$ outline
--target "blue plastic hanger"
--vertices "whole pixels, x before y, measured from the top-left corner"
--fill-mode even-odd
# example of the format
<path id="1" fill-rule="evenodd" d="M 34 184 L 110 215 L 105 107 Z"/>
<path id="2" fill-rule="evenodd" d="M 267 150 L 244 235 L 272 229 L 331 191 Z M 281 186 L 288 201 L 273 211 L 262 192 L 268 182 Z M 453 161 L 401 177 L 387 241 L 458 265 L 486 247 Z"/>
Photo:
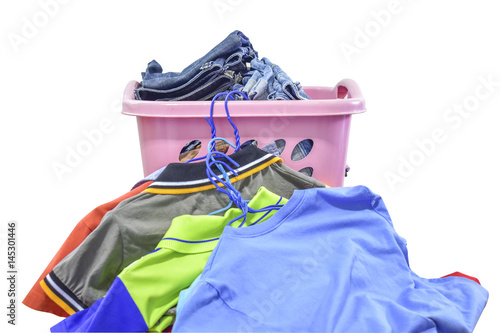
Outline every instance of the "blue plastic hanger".
<path id="1" fill-rule="evenodd" d="M 206 168 L 207 176 L 216 187 L 217 190 L 228 195 L 230 200 L 229 204 L 225 207 L 216 211 L 212 212 L 206 215 L 211 215 L 223 212 L 230 208 L 234 202 L 239 201 L 237 193 L 236 195 L 237 190 L 231 185 L 231 181 L 228 174 L 224 168 L 225 166 L 229 172 L 238 177 L 237 171 L 230 167 L 228 164 L 221 160 L 215 160 L 214 156 L 226 158 L 231 162 L 234 166 L 239 167 L 238 163 L 228 156 L 220 152 L 216 151 L 211 151 L 207 154 L 206 163 Z M 208 147 L 211 147 L 212 143 L 217 140 L 221 140 L 226 142 L 234 148 L 235 146 L 225 138 L 217 137 L 209 141 Z M 222 179 L 216 174 L 212 170 L 213 164 L 221 171 Z M 219 186 L 219 183 L 223 184 L 227 189 L 227 190 L 223 187 Z M 244 201 L 249 202 L 249 199 Z"/>
<path id="2" fill-rule="evenodd" d="M 227 143 L 237 151 L 240 150 L 240 138 L 238 129 L 232 120 L 229 113 L 228 106 L 229 97 L 234 100 L 232 94 L 240 94 L 248 101 L 248 97 L 242 92 L 238 91 L 232 91 L 228 93 L 218 93 L 212 100 L 210 111 L 210 118 L 205 118 L 211 127 L 212 138 L 207 145 L 208 154 L 203 157 L 190 160 L 186 162 L 205 159 L 207 177 L 215 186 L 217 190 L 228 195 L 230 200 L 229 204 L 225 207 L 209 214 L 210 215 L 222 212 L 230 208 L 233 203 L 242 210 L 242 214 L 228 223 L 230 225 L 243 218 L 243 220 L 238 227 L 242 227 L 246 223 L 248 213 L 268 212 L 252 224 L 258 223 L 273 210 L 280 209 L 283 205 L 280 205 L 281 199 L 274 205 L 269 206 L 256 210 L 248 206 L 249 200 L 244 200 L 240 192 L 235 189 L 232 184 L 226 169 L 235 176 L 238 176 L 237 172 L 227 163 L 221 160 L 220 158 L 226 158 L 234 167 L 239 167 L 239 164 L 225 154 L 215 150 L 215 141 L 221 140 Z M 213 120 L 213 110 L 214 104 L 218 97 L 226 95 L 224 103 L 227 118 L 233 128 L 236 141 L 235 145 L 228 141 L 227 139 L 216 136 L 216 131 L 215 124 Z M 215 165 L 221 173 L 222 178 L 217 175 L 211 168 Z M 214 158 L 219 157 L 219 160 Z M 223 185 L 222 188 L 219 183 Z"/>
<path id="3" fill-rule="evenodd" d="M 226 163 L 220 160 L 215 160 L 213 156 L 216 155 L 225 157 L 234 165 L 238 167 L 238 164 L 228 156 L 220 152 L 212 151 L 207 155 L 206 162 L 207 169 L 206 167 L 207 176 L 220 192 L 225 193 L 230 199 L 229 205 L 207 215 L 211 215 L 222 212 L 230 208 L 234 202 L 239 209 L 242 209 L 242 214 L 228 223 L 228 225 L 232 225 L 235 222 L 243 218 L 243 220 L 238 227 L 242 227 L 246 223 L 248 213 L 255 213 L 267 211 L 268 212 L 256 221 L 252 223 L 252 225 L 257 223 L 270 213 L 271 210 L 275 210 L 284 206 L 280 204 L 282 198 L 274 205 L 268 206 L 257 210 L 250 207 L 248 205 L 249 200 L 244 200 L 241 195 L 241 193 L 234 188 L 225 169 L 221 165 L 226 166 L 231 173 L 237 176 L 237 172 Z M 230 142 L 223 138 L 216 137 L 209 142 L 208 147 L 216 140 L 222 140 L 234 147 Z M 214 163 L 222 173 L 223 179 L 212 170 Z M 220 186 L 219 183 L 224 185 L 227 190 Z"/>
<path id="4" fill-rule="evenodd" d="M 234 99 L 232 95 L 235 94 L 240 94 L 247 100 L 249 100 L 245 93 L 236 90 L 229 92 L 223 92 L 219 93 L 213 97 L 210 108 L 210 117 L 205 117 L 211 129 L 212 140 L 216 137 L 216 129 L 215 124 L 213 119 L 214 105 L 218 98 L 225 95 L 224 105 L 228 121 L 232 126 L 234 130 L 234 133 L 236 141 L 236 147 L 233 146 L 235 152 L 241 149 L 239 132 L 236 126 L 232 120 L 229 112 L 228 105 L 229 98 Z M 205 159 L 207 155 L 189 160 L 184 163 L 188 163 Z M 214 150 L 215 146 L 215 142 L 213 142 L 208 151 Z"/>

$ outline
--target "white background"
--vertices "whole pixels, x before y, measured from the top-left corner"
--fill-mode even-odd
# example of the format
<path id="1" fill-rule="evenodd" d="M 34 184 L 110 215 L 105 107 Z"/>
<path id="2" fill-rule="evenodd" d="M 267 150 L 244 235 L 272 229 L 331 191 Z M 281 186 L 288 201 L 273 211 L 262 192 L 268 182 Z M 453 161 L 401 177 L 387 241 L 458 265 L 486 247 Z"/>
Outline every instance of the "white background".
<path id="1" fill-rule="evenodd" d="M 128 81 L 137 80 L 149 61 L 155 59 L 168 71 L 179 71 L 205 53 L 234 30 L 241 30 L 249 37 L 261 57 L 266 56 L 304 85 L 334 86 L 340 79 L 351 78 L 358 82 L 366 99 L 367 113 L 353 116 L 348 157 L 351 171 L 345 182 L 346 186 L 364 184 L 383 197 L 398 233 L 407 239 L 411 268 L 421 277 L 432 278 L 458 271 L 477 277 L 491 295 L 475 332 L 500 332 L 499 276 L 498 207 L 500 122 L 499 13 L 491 0 L 461 1 L 400 0 L 352 1 L 239 1 L 235 0 L 177 1 L 61 1 L 44 11 L 42 1 L 27 0 L 16 2 L 2 2 L 0 12 L 2 57 L 1 63 L 1 188 L 0 233 L 4 250 L 8 221 L 17 221 L 18 248 L 17 327 L 7 326 L 7 279 L 0 278 L 0 324 L 4 332 L 47 332 L 60 318 L 50 314 L 33 311 L 20 303 L 77 222 L 96 206 L 122 195 L 143 175 L 135 118 L 120 114 L 120 97 Z M 112 123 L 111 131 L 75 166 L 58 178 L 53 163 L 64 163 L 69 148 L 74 148 L 85 139 L 84 132 L 94 130 L 106 119 Z M 416 142 L 429 142 L 434 130 L 440 130 L 444 139 L 422 152 Z M 450 110 L 456 106 L 472 110 L 460 119 Z M 340 47 L 348 44 L 357 52 L 347 56 Z M 400 177 L 391 187 L 387 174 Z M 5 272 L 6 254 L 2 249 L 1 266 Z M 413 161 L 412 167 L 403 167 L 403 161 Z M 494 82 L 485 87 L 480 78 Z M 35 30 L 26 28 L 35 23 Z"/>

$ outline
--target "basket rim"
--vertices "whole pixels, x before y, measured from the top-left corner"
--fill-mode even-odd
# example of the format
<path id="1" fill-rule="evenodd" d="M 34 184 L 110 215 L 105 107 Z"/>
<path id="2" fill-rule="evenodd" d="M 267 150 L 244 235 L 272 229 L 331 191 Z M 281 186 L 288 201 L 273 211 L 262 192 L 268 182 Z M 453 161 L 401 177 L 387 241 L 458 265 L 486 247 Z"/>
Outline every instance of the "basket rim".
<path id="1" fill-rule="evenodd" d="M 277 100 L 269 100 L 233 101 L 228 104 L 231 117 L 268 117 L 327 116 L 346 115 L 362 113 L 366 111 L 364 98 L 361 94 L 357 85 L 353 80 L 343 79 L 335 87 L 317 86 L 304 86 L 304 91 L 310 95 L 332 97 L 308 100 L 295 100 L 291 101 Z M 185 118 L 209 117 L 211 101 L 153 101 L 135 100 L 134 90 L 140 83 L 136 81 L 130 81 L 125 88 L 122 103 L 122 114 L 140 117 Z M 223 100 L 214 103 L 214 112 L 213 117 L 226 117 Z M 336 98 L 338 88 L 347 86 L 347 90 L 353 90 L 353 96 L 345 96 L 348 98 Z"/>

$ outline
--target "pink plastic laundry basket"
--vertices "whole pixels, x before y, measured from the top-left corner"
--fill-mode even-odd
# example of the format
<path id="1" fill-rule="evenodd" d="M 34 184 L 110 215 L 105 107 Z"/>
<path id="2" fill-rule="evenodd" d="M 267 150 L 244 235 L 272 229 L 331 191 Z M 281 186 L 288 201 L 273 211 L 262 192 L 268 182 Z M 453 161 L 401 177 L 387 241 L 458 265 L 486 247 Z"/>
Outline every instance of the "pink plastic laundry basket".
<path id="1" fill-rule="evenodd" d="M 280 139 L 285 140 L 285 147 L 281 155 L 285 164 L 298 171 L 308 167 L 312 168 L 312 177 L 332 187 L 343 186 L 345 170 L 351 115 L 365 111 L 364 99 L 356 82 L 346 78 L 333 87 L 304 87 L 304 90 L 313 100 L 276 101 L 229 101 L 228 105 L 231 118 L 239 130 L 241 144 L 249 140 L 256 140 L 260 148 L 271 142 Z M 132 81 L 125 88 L 122 114 L 137 116 L 137 121 L 144 174 L 147 175 L 172 162 L 179 162 L 179 155 L 185 144 L 193 140 L 201 140 L 202 147 L 198 157 L 204 156 L 207 151 L 207 145 L 211 138 L 211 129 L 205 118 L 210 114 L 210 101 L 147 101 L 135 100 L 134 89 L 138 86 L 138 82 Z M 214 121 L 218 137 L 223 137 L 234 143 L 234 130 L 227 119 L 223 101 L 216 101 L 214 108 Z M 301 160 L 292 161 L 291 155 L 294 148 L 301 140 L 312 140 L 313 145 L 309 154 Z"/>

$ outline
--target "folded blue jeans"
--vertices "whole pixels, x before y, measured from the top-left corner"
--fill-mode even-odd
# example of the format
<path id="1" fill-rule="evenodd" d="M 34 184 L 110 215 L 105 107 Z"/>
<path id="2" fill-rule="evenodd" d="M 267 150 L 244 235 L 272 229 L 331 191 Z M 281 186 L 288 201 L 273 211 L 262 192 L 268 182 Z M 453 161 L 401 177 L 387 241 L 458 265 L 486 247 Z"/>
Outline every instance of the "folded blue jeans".
<path id="1" fill-rule="evenodd" d="M 277 65 L 273 64 L 268 58 L 263 58 L 262 61 L 265 64 L 271 67 L 274 75 L 272 78 L 275 79 L 269 83 L 269 92 L 268 99 L 275 99 L 298 100 L 307 100 L 311 99 L 307 95 L 303 90 L 299 82 L 293 82 L 289 76 Z"/>
<path id="2" fill-rule="evenodd" d="M 261 59 L 255 58 L 250 61 L 251 69 L 246 75 L 251 74 L 250 78 L 246 81 L 242 90 L 252 100 L 258 99 L 281 100 L 306 100 L 310 99 L 303 90 L 299 82 L 293 82 L 287 74 L 278 66 L 272 63 L 269 59 L 265 58 Z"/>
<path id="3" fill-rule="evenodd" d="M 156 89 L 140 88 L 136 89 L 135 93 L 137 99 L 163 101 L 196 101 L 211 100 L 217 93 L 232 89 L 230 88 L 241 81 L 241 74 L 232 70 L 226 70 L 224 71 L 219 71 L 208 78 L 199 81 L 195 88 L 191 89 L 190 88 L 182 89 L 182 91 L 168 91 Z"/>
<path id="4" fill-rule="evenodd" d="M 201 99 L 214 94 L 207 94 L 206 88 L 210 87 L 214 88 L 216 82 L 220 82 L 224 77 L 225 73 L 229 71 L 240 72 L 246 71 L 247 67 L 246 63 L 258 56 L 248 38 L 241 32 L 236 30 L 230 34 L 221 42 L 201 58 L 197 60 L 187 67 L 181 72 L 170 72 L 164 73 L 160 64 L 154 60 L 149 63 L 146 71 L 142 73 L 142 80 L 141 84 L 135 91 L 135 95 L 136 99 L 153 100 L 200 100 L 193 97 L 202 95 Z M 202 89 L 204 93 L 199 93 L 198 89 Z M 224 90 L 218 89 L 219 92 Z"/>

